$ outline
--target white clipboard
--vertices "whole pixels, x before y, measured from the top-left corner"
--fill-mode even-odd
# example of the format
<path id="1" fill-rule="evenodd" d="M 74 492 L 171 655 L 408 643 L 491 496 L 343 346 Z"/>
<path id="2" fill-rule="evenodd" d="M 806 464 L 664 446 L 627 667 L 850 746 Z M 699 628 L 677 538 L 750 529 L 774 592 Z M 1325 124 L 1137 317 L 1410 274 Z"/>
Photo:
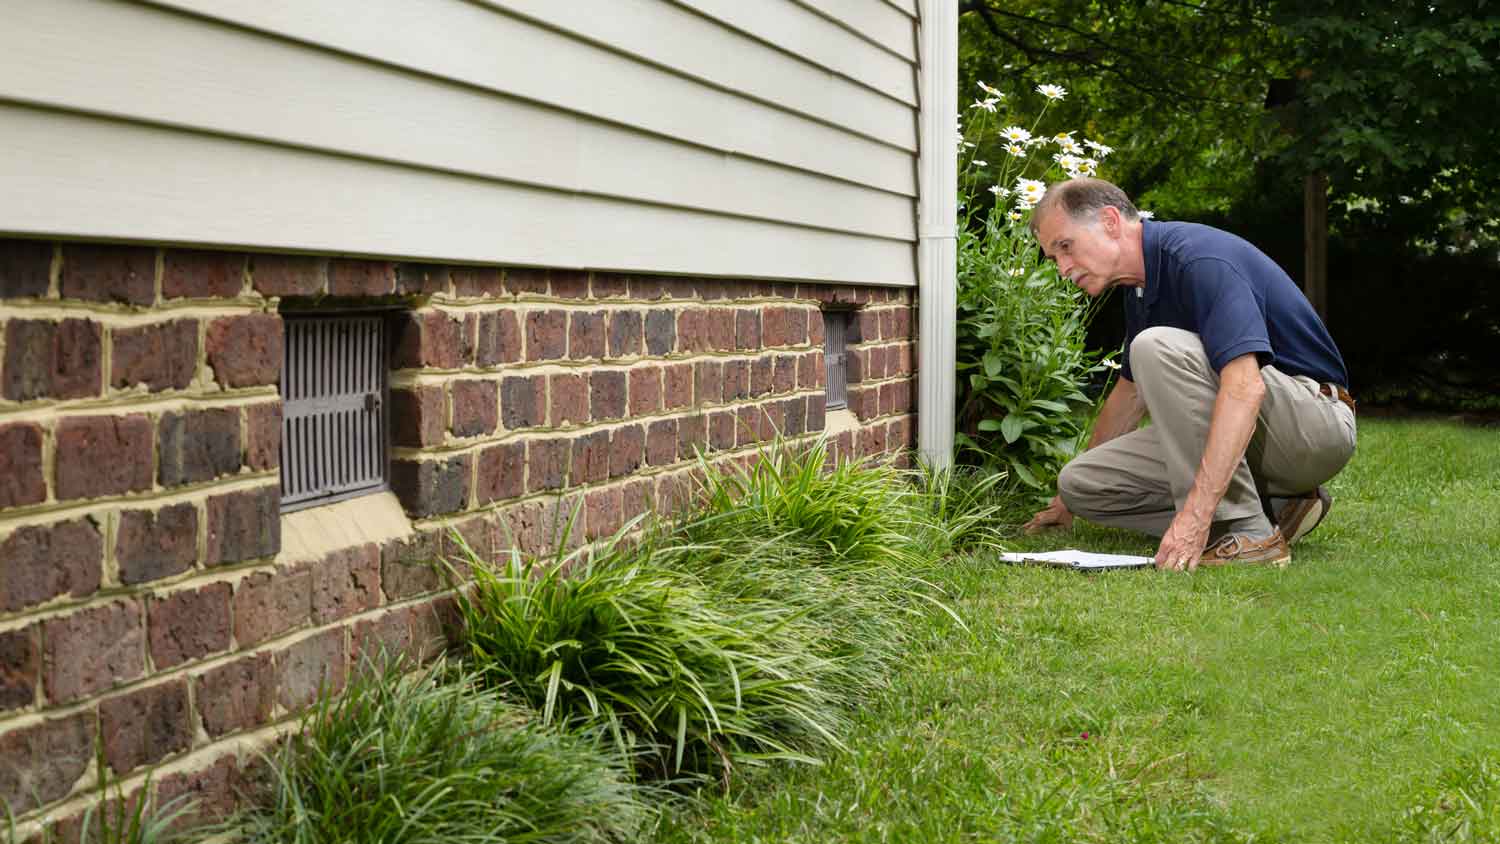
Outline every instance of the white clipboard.
<path id="1" fill-rule="evenodd" d="M 1103 554 L 1071 549 L 1045 552 L 1007 552 L 1001 554 L 1001 559 L 1007 563 L 1044 565 L 1083 571 L 1095 571 L 1150 568 L 1154 567 L 1153 557 L 1117 554 Z"/>

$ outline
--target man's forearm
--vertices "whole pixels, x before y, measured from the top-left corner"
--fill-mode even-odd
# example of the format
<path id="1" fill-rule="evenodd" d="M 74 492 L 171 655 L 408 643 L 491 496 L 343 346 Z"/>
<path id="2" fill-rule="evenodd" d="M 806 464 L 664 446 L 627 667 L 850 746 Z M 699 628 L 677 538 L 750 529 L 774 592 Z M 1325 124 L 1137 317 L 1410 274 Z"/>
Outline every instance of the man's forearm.
<path id="1" fill-rule="evenodd" d="M 1086 448 L 1090 449 L 1137 429 L 1147 410 L 1134 382 L 1122 378 L 1116 382 L 1101 407 Z"/>
<path id="2" fill-rule="evenodd" d="M 1205 523 L 1211 522 L 1213 514 L 1225 493 L 1254 432 L 1265 389 L 1256 355 L 1250 354 L 1235 359 L 1225 366 L 1220 374 L 1220 387 L 1214 405 L 1205 449 L 1183 510 Z"/>

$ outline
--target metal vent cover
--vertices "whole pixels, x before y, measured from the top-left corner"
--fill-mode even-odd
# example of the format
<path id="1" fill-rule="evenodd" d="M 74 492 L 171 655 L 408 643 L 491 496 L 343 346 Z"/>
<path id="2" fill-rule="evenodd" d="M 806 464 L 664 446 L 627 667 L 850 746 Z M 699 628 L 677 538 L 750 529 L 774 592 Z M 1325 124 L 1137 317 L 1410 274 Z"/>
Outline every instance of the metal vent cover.
<path id="1" fill-rule="evenodd" d="M 284 356 L 281 389 L 284 404 L 281 450 L 282 511 L 286 512 L 377 491 L 387 487 L 388 441 L 386 319 L 381 315 L 284 316 Z"/>
<path id="2" fill-rule="evenodd" d="M 845 311 L 824 311 L 823 315 L 825 327 L 826 400 L 825 407 L 830 409 L 847 407 L 847 344 L 848 328 L 851 312 Z"/>

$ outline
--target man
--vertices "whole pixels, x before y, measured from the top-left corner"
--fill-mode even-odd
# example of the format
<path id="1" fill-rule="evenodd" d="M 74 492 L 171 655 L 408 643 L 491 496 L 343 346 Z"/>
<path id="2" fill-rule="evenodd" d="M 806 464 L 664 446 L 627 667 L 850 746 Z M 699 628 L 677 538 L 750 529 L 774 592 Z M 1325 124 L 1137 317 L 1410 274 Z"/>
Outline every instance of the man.
<path id="1" fill-rule="evenodd" d="M 1204 225 L 1144 220 L 1120 188 L 1098 179 L 1073 179 L 1052 185 L 1035 208 L 1031 224 L 1046 256 L 1055 261 L 1061 275 L 1095 298 L 1115 286 L 1125 287 L 1126 343 L 1119 380 L 1105 399 L 1088 446 L 1059 475 L 1058 496 L 1026 525 L 1028 532 L 1071 525 L 1074 512 L 1094 522 L 1140 530 L 1162 538 L 1155 559 L 1158 569 L 1191 570 L 1201 564 L 1264 563 L 1284 565 L 1290 561 L 1290 546 L 1315 527 L 1332 504 L 1323 484 L 1345 465 L 1355 450 L 1355 418 L 1345 365 L 1325 326 L 1288 276 L 1268 256 L 1237 236 Z M 1138 427 L 1149 412 L 1151 425 Z"/>

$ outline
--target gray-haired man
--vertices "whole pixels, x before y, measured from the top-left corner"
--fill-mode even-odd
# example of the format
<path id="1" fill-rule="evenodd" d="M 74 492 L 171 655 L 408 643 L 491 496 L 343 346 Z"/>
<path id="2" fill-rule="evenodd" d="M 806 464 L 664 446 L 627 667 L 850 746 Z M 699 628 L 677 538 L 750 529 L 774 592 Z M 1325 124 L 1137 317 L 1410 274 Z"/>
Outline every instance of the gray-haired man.
<path id="1" fill-rule="evenodd" d="M 1073 512 L 1095 522 L 1135 529 L 1162 537 L 1155 559 L 1159 568 L 1191 570 L 1200 564 L 1289 563 L 1290 546 L 1318 524 L 1332 503 L 1322 485 L 1345 465 L 1355 449 L 1355 418 L 1345 365 L 1325 326 L 1293 282 L 1269 257 L 1239 237 L 1204 225 L 1145 221 L 1120 188 L 1099 179 L 1074 179 L 1052 185 L 1034 210 L 1032 224 L 1045 254 L 1055 261 L 1061 274 L 1093 297 L 1115 286 L 1125 286 L 1126 344 L 1121 376 L 1104 401 L 1088 449 L 1063 468 L 1057 497 L 1028 523 L 1027 530 L 1070 525 Z M 1272 524 L 1262 501 L 1271 501 Z M 1148 412 L 1152 425 L 1138 427 Z"/>

